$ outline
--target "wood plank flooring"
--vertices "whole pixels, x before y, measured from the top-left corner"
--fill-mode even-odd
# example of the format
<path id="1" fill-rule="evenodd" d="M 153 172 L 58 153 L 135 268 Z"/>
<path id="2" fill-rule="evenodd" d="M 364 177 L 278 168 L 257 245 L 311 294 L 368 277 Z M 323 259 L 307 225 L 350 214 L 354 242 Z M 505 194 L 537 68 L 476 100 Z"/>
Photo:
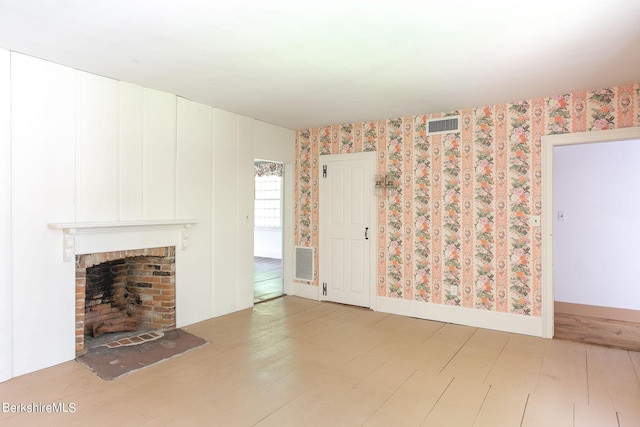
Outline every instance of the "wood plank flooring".
<path id="1" fill-rule="evenodd" d="M 381 313 L 353 307 L 286 296 L 256 305 L 256 307 L 193 325 L 185 329 L 210 341 L 210 345 L 107 383 L 74 361 L 0 383 L 0 401 L 8 404 L 60 402 L 77 406 L 76 413 L 0 413 L 0 426 L 180 426 L 203 425 L 240 426 L 518 426 L 640 426 L 640 353 L 560 340 L 550 340 Z"/>
<path id="2" fill-rule="evenodd" d="M 605 346 L 636 351 L 640 351 L 640 323 L 606 319 L 555 312 L 554 317 L 554 337 L 557 338 Z"/>
<path id="3" fill-rule="evenodd" d="M 282 270 L 282 260 L 262 257 L 254 257 L 254 303 L 260 302 L 281 296 L 283 293 Z"/>

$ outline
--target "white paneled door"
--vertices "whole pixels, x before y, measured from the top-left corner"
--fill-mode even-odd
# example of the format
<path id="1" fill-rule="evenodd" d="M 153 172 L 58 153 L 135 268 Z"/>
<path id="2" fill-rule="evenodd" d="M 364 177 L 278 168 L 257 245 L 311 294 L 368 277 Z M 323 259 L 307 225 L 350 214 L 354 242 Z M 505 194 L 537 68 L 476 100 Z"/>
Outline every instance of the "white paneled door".
<path id="1" fill-rule="evenodd" d="M 375 200 L 374 179 L 376 159 L 374 153 L 357 153 L 322 156 L 319 169 L 320 205 L 320 244 L 319 251 L 321 299 L 336 302 L 372 308 L 372 300 L 375 276 Z"/>

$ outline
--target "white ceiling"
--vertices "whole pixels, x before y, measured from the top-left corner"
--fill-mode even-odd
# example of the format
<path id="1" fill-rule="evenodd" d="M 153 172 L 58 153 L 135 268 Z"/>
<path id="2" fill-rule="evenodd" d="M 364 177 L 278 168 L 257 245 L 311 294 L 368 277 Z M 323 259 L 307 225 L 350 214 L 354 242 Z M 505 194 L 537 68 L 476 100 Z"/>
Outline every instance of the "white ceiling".
<path id="1" fill-rule="evenodd" d="M 422 0 L 367 1 L 217 0 L 0 0 L 0 47 L 102 75 L 169 92 L 222 109 L 292 129 L 446 111 L 559 94 L 640 81 L 640 0 L 538 0 L 534 1 Z"/>

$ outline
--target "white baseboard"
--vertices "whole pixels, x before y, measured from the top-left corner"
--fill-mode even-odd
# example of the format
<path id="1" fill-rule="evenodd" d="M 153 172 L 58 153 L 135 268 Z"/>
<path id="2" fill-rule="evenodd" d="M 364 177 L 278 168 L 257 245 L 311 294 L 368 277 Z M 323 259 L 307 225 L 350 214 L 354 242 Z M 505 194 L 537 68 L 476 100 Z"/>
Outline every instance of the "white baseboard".
<path id="1" fill-rule="evenodd" d="M 384 297 L 377 297 L 376 311 L 430 320 L 515 333 L 542 337 L 542 318 L 535 317 L 459 307 Z"/>
<path id="2" fill-rule="evenodd" d="M 291 287 L 292 295 L 306 298 L 314 300 L 319 300 L 319 287 L 307 284 L 300 283 L 294 282 Z"/>
<path id="3" fill-rule="evenodd" d="M 542 319 L 538 317 L 527 316 L 460 307 L 384 297 L 376 297 L 375 311 L 436 321 L 521 334 L 542 337 Z M 319 301 L 319 287 L 307 284 L 293 282 L 291 286 L 292 295 Z"/>

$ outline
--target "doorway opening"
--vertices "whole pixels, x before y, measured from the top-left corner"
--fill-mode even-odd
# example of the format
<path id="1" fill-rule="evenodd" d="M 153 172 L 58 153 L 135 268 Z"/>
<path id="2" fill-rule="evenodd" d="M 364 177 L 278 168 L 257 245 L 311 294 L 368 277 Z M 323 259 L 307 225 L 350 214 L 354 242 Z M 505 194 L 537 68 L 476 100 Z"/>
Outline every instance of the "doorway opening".
<path id="1" fill-rule="evenodd" d="M 254 304 L 278 297 L 283 295 L 283 191 L 284 163 L 262 160 L 254 160 L 254 178 L 255 182 L 254 199 Z"/>
<path id="2" fill-rule="evenodd" d="M 579 220 L 586 215 L 593 215 L 592 209 L 582 208 L 567 212 L 566 207 L 561 205 L 565 203 L 567 196 L 563 197 L 561 201 L 554 199 L 554 192 L 563 190 L 559 187 L 554 190 L 554 148 L 572 145 L 622 141 L 640 139 L 640 128 L 624 128 L 599 132 L 592 132 L 556 135 L 542 137 L 543 165 L 542 177 L 543 183 L 543 229 L 542 237 L 543 259 L 543 306 L 542 315 L 543 337 L 552 338 L 555 334 L 554 328 L 556 318 L 555 314 L 556 310 L 554 298 L 556 295 L 554 282 L 562 280 L 561 276 L 555 277 L 559 270 L 568 266 L 566 261 L 560 260 L 554 255 L 554 240 L 561 242 L 561 234 L 568 231 L 568 226 L 578 225 Z M 589 226 L 592 230 L 591 237 L 609 239 L 612 235 L 599 226 L 605 222 L 615 222 L 611 216 L 604 221 L 590 220 Z M 604 268 L 606 259 L 595 254 L 586 258 L 582 256 L 579 262 L 588 263 Z M 584 305 L 590 300 L 585 300 L 580 304 L 563 304 L 567 306 L 572 305 L 572 311 L 576 306 L 581 310 L 586 307 L 591 311 L 588 317 L 593 318 L 593 307 L 597 308 L 600 313 L 602 309 L 595 305 Z M 572 238 L 570 242 L 580 245 L 579 239 L 585 239 L 589 237 L 578 234 L 579 238 Z M 571 198 L 582 190 L 574 186 L 569 194 Z M 585 288 L 579 291 L 580 298 L 585 298 L 589 296 Z M 594 197 L 593 188 L 589 187 L 587 201 Z M 603 298 L 596 299 L 598 305 L 605 302 Z M 600 164 L 595 173 L 599 173 L 604 165 Z M 607 308 L 607 317 L 612 310 Z M 583 266 L 580 270 L 588 268 Z M 610 319 L 604 319 L 609 323 Z"/>

